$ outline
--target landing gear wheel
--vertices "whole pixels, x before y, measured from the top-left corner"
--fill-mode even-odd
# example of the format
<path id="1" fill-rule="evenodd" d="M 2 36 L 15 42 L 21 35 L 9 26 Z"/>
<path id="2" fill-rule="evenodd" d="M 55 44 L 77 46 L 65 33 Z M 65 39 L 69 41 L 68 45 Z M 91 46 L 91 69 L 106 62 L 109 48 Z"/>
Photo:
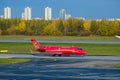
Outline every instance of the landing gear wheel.
<path id="1" fill-rule="evenodd" d="M 63 55 L 59 54 L 57 55 L 60 57 Z"/>
<path id="2" fill-rule="evenodd" d="M 55 57 L 57 55 L 55 54 L 51 55 Z"/>
<path id="3" fill-rule="evenodd" d="M 53 56 L 56 57 L 54 56 L 59 56 L 59 57 L 63 55 L 60 54 L 55 54 L 51 55 Z"/>

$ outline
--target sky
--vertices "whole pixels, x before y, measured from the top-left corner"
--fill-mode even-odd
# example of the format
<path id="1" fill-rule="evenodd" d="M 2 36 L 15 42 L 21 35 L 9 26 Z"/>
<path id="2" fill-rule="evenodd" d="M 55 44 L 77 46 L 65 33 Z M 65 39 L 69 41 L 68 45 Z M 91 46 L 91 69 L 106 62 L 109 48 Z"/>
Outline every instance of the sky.
<path id="1" fill-rule="evenodd" d="M 44 11 L 45 7 L 51 7 L 52 9 L 52 16 L 53 18 L 57 18 L 59 17 L 59 13 L 60 9 L 65 9 L 67 14 L 71 14 L 73 18 L 74 17 L 83 17 L 89 19 L 94 19 L 111 18 L 120 18 L 120 0 L 0 0 L 0 15 L 4 15 L 4 8 L 7 7 L 11 7 L 12 11 L 12 17 L 15 18 L 21 17 L 22 12 L 24 12 L 24 8 L 28 7 L 32 8 L 32 18 L 38 18 L 36 17 L 43 18 L 44 18 Z"/>

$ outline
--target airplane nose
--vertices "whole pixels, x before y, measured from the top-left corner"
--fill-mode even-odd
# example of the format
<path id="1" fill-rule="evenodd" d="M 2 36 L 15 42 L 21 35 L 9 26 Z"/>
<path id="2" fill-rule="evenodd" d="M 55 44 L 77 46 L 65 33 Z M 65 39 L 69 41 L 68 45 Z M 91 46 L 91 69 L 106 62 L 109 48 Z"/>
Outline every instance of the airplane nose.
<path id="1" fill-rule="evenodd" d="M 87 52 L 84 50 L 80 50 L 79 49 L 78 54 L 82 55 L 86 55 Z"/>
<path id="2" fill-rule="evenodd" d="M 82 49 L 81 54 L 86 54 L 87 53 L 84 49 L 83 51 Z"/>

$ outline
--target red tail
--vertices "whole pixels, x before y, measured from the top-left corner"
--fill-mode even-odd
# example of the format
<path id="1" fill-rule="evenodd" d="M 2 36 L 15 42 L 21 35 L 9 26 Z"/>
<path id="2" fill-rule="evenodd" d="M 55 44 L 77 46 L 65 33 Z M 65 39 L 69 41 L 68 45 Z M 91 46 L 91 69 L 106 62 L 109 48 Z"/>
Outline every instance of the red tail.
<path id="1" fill-rule="evenodd" d="M 45 51 L 45 47 L 40 45 L 38 41 L 34 38 L 31 39 L 31 40 L 33 44 L 35 50 L 40 50 L 38 51 L 44 52 Z"/>

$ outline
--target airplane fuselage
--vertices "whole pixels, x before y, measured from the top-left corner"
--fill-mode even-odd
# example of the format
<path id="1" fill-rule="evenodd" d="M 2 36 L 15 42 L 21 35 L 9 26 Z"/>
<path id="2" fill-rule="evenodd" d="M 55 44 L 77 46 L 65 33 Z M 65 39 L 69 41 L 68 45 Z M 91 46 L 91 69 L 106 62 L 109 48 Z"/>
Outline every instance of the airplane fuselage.
<path id="1" fill-rule="evenodd" d="M 83 55 L 87 52 L 86 51 L 78 47 L 70 46 L 72 47 L 67 46 L 69 47 L 57 46 L 46 46 L 46 48 L 45 52 L 49 52 L 61 54 L 61 53 L 64 54 L 78 54 Z"/>
<path id="2" fill-rule="evenodd" d="M 66 54 L 73 55 L 86 55 L 86 51 L 81 48 L 77 46 L 43 46 L 38 43 L 36 39 L 32 38 L 34 39 L 31 39 L 32 42 L 35 49 L 36 50 L 42 52 L 46 52 L 50 54 L 57 55 L 62 55 Z"/>

